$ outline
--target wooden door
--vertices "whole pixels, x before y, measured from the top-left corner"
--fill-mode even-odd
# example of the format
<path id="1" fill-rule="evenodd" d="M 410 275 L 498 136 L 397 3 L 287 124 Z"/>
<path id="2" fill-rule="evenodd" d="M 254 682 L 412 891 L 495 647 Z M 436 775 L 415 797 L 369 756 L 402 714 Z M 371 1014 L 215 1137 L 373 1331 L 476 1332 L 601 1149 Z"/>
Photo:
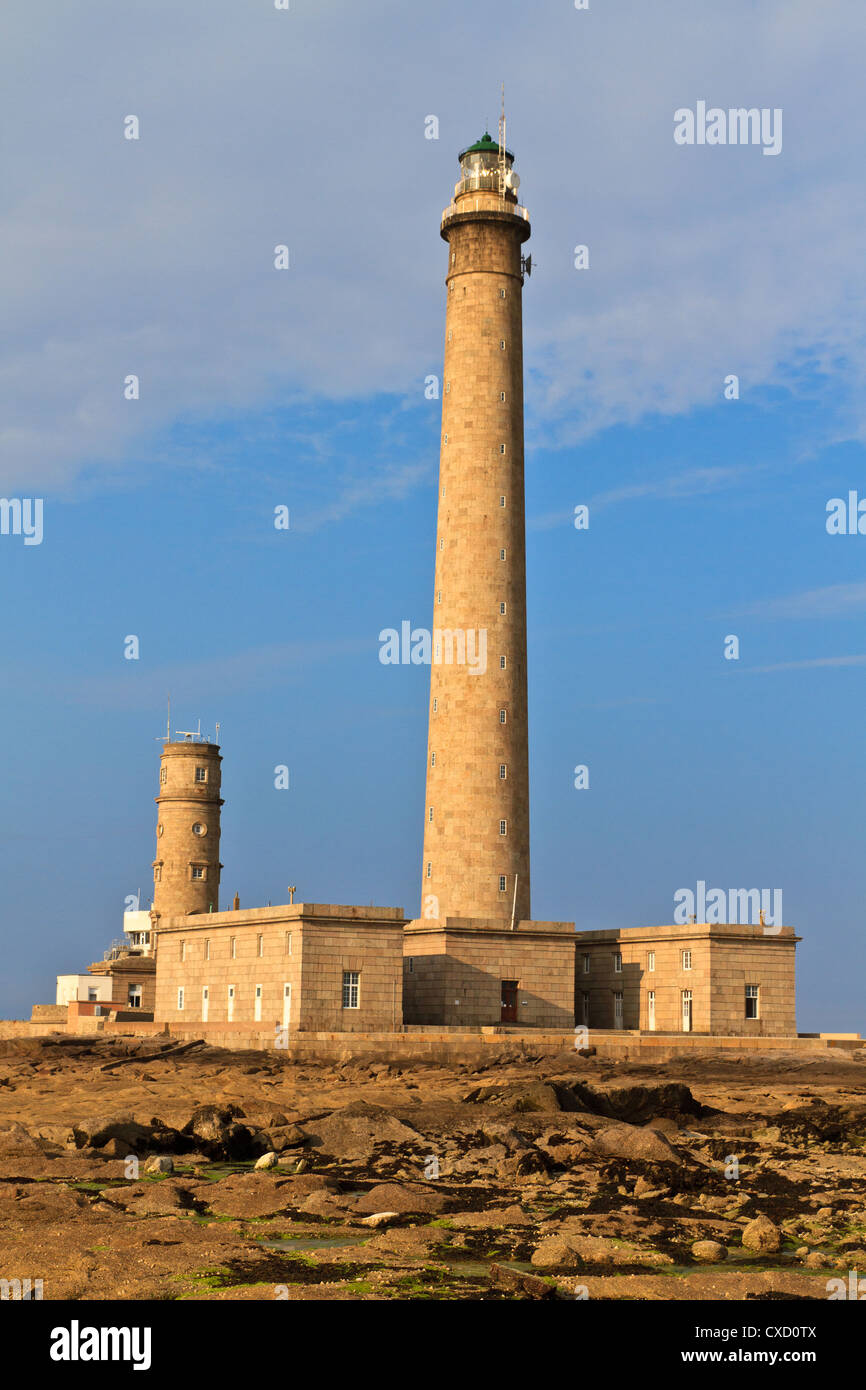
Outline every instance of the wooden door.
<path id="1" fill-rule="evenodd" d="M 518 1019 L 518 981 L 504 979 L 501 983 L 501 1023 L 516 1023 Z"/>

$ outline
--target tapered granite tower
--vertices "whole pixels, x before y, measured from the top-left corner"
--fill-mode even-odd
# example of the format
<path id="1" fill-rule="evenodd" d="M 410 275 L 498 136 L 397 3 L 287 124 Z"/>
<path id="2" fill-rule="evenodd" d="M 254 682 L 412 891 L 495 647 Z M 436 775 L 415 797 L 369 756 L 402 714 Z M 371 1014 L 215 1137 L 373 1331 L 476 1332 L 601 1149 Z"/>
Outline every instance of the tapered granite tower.
<path id="1" fill-rule="evenodd" d="M 487 135 L 459 155 L 461 175 L 439 229 L 449 248 L 433 631 L 421 913 L 424 918 L 462 917 L 521 920 L 530 918 L 530 892 L 522 327 L 523 244 L 531 234 L 527 210 L 518 204 L 512 154 Z"/>

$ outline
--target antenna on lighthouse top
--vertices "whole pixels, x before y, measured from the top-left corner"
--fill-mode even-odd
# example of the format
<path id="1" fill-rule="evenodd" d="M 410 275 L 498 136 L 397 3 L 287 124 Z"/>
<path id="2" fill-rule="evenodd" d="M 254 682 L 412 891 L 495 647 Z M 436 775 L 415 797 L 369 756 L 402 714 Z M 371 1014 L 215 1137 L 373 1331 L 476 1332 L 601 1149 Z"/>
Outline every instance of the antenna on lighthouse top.
<path id="1" fill-rule="evenodd" d="M 505 109 L 504 80 L 501 87 L 501 113 L 499 121 L 499 174 L 500 196 L 505 197 L 505 184 L 506 162 L 505 156 L 506 142 L 506 120 Z"/>
<path id="2" fill-rule="evenodd" d="M 171 742 L 170 719 L 170 692 L 167 697 L 167 741 Z"/>

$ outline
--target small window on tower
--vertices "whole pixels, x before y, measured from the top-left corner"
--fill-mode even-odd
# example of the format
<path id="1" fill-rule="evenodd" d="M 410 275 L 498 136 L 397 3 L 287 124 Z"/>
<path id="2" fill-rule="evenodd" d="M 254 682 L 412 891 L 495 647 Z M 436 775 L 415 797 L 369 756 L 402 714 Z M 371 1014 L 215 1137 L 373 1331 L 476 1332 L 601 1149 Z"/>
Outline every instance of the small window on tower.
<path id="1" fill-rule="evenodd" d="M 500 348 L 501 350 L 505 350 L 506 345 L 505 340 L 500 340 Z"/>
<path id="2" fill-rule="evenodd" d="M 506 722 L 506 709 L 500 709 L 499 714 L 499 721 L 503 726 Z"/>
<path id="3" fill-rule="evenodd" d="M 501 836 L 505 836 L 507 833 L 507 823 L 505 819 L 500 820 L 499 827 L 499 832 Z"/>
<path id="4" fill-rule="evenodd" d="M 429 821 L 433 823 L 434 815 L 434 810 L 433 806 L 429 806 Z"/>
<path id="5" fill-rule="evenodd" d="M 167 767 L 162 767 L 160 771 L 160 783 L 164 785 L 167 780 Z"/>
<path id="6" fill-rule="evenodd" d="M 500 445 L 500 453 L 501 455 L 505 455 L 506 451 L 506 446 L 504 443 Z"/>
<path id="7" fill-rule="evenodd" d="M 506 394 L 505 391 L 501 391 L 500 394 L 500 398 L 501 402 L 505 402 L 506 398 Z"/>
<path id="8" fill-rule="evenodd" d="M 426 876 L 429 880 L 432 876 L 432 862 L 428 861 L 426 867 Z"/>
<path id="9" fill-rule="evenodd" d="M 437 712 L 438 708 L 438 697 L 434 697 L 433 702 L 433 713 Z"/>
<path id="10" fill-rule="evenodd" d="M 436 755 L 434 750 L 431 754 L 431 767 L 435 766 L 436 760 Z"/>
<path id="11" fill-rule="evenodd" d="M 451 388 L 451 384 L 448 380 L 445 384 L 445 391 L 446 393 L 450 393 Z"/>
<path id="12" fill-rule="evenodd" d="M 184 1007 L 184 990 L 181 986 L 177 991 L 177 1011 L 183 1011 Z"/>
<path id="13" fill-rule="evenodd" d="M 507 764 L 499 764 L 499 776 L 500 780 L 506 780 L 507 774 Z"/>
<path id="14" fill-rule="evenodd" d="M 235 959 L 237 954 L 237 940 L 234 936 L 230 940 L 230 955 L 232 959 Z"/>
<path id="15" fill-rule="evenodd" d="M 500 658 L 500 669 L 506 669 L 507 659 L 505 655 L 501 655 Z"/>
<path id="16" fill-rule="evenodd" d="M 441 590 L 440 590 L 438 591 L 437 592 L 437 604 L 441 604 L 442 598 L 441 594 Z"/>
<path id="17" fill-rule="evenodd" d="M 207 769 L 204 767 L 196 767 L 195 772 L 195 779 L 196 783 L 206 783 L 208 779 L 207 776 Z"/>
<path id="18" fill-rule="evenodd" d="M 197 836 L 204 836 L 206 833 L 206 828 L 204 824 L 199 822 L 195 822 L 192 827 L 193 833 Z"/>
<path id="19" fill-rule="evenodd" d="M 161 882 L 161 874 L 162 864 L 154 865 L 154 882 Z"/>
<path id="20" fill-rule="evenodd" d="M 414 973 L 414 958 L 410 957 L 407 958 L 408 966 L 408 973 Z"/>
<path id="21" fill-rule="evenodd" d="M 452 341 L 453 337 L 453 330 L 449 330 L 448 333 L 448 341 Z"/>
<path id="22" fill-rule="evenodd" d="M 204 866 L 200 865 L 193 865 L 191 868 L 191 879 L 195 881 L 204 881 L 206 877 L 206 870 Z"/>
<path id="23" fill-rule="evenodd" d="M 456 264 L 456 252 L 452 250 L 451 259 L 451 263 L 452 265 Z"/>
<path id="24" fill-rule="evenodd" d="M 501 548 L 500 553 L 500 560 L 505 562 L 506 558 L 506 550 Z"/>
<path id="25" fill-rule="evenodd" d="M 499 292 L 500 298 L 505 300 L 506 296 L 506 290 L 502 287 Z"/>
<path id="26" fill-rule="evenodd" d="M 263 935 L 257 935 L 257 955 L 261 958 L 264 954 L 264 940 Z"/>
<path id="27" fill-rule="evenodd" d="M 444 549 L 444 539 L 440 539 L 439 544 L 440 551 Z"/>
<path id="28" fill-rule="evenodd" d="M 443 439 L 443 441 L 446 445 L 448 441 L 448 435 L 449 434 L 445 433 Z"/>
<path id="29" fill-rule="evenodd" d="M 504 601 L 500 603 L 500 615 L 506 615 L 506 604 Z"/>
<path id="30" fill-rule="evenodd" d="M 179 958 L 182 962 L 185 960 L 185 956 L 186 944 L 184 940 L 181 940 L 179 944 Z"/>
<path id="31" fill-rule="evenodd" d="M 507 879 L 505 875 L 499 875 L 499 892 L 505 892 L 507 887 Z"/>
<path id="32" fill-rule="evenodd" d="M 504 508 L 506 505 L 506 500 L 505 496 L 501 496 L 499 503 L 500 507 Z"/>

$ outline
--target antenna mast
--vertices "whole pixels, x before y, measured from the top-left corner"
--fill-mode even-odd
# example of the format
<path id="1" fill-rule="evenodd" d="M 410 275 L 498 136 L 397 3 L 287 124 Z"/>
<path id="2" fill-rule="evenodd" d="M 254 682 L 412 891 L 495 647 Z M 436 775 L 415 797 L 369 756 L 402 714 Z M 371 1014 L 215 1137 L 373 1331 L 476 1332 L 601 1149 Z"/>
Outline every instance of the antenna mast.
<path id="1" fill-rule="evenodd" d="M 505 194 L 505 183 L 506 163 L 505 158 L 506 136 L 506 120 L 505 109 L 504 80 L 501 89 L 501 112 L 499 122 L 499 176 L 500 196 L 504 198 Z"/>

